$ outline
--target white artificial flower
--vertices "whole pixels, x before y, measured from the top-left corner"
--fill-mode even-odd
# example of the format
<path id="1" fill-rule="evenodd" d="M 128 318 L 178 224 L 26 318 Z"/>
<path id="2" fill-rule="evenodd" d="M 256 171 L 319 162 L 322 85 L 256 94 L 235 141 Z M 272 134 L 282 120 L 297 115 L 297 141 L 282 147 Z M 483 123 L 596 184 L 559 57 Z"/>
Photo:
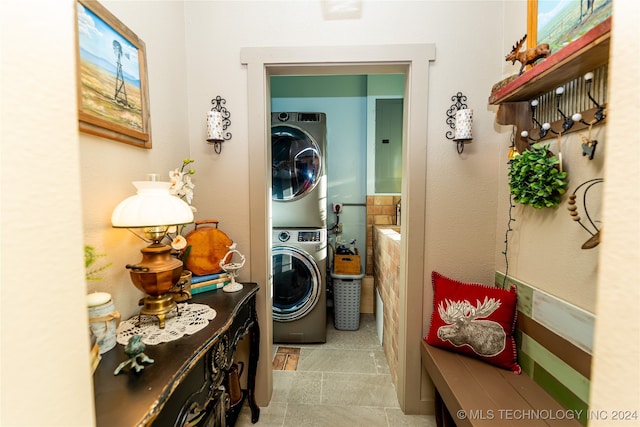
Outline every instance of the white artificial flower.
<path id="1" fill-rule="evenodd" d="M 191 179 L 191 175 L 196 173 L 194 169 L 184 170 L 187 165 L 194 162 L 192 159 L 184 159 L 181 168 L 177 168 L 169 171 L 170 185 L 169 190 L 171 194 L 185 200 L 191 207 L 194 213 L 196 210 L 191 204 L 193 200 L 193 190 L 195 187 Z"/>
<path id="2" fill-rule="evenodd" d="M 188 204 L 192 204 L 193 194 L 193 190 L 196 186 L 192 183 L 190 175 L 185 175 L 183 178 L 183 184 L 181 189 L 180 190 L 180 195 L 184 197 Z"/>
<path id="3" fill-rule="evenodd" d="M 170 170 L 169 172 L 169 176 L 172 182 L 175 181 L 181 181 L 182 179 L 183 172 L 182 172 L 177 168 L 173 170 Z"/>
<path id="4" fill-rule="evenodd" d="M 187 245 L 187 243 L 186 238 L 179 234 L 174 237 L 174 238 L 171 243 L 171 247 L 176 250 L 180 250 L 184 249 Z"/>

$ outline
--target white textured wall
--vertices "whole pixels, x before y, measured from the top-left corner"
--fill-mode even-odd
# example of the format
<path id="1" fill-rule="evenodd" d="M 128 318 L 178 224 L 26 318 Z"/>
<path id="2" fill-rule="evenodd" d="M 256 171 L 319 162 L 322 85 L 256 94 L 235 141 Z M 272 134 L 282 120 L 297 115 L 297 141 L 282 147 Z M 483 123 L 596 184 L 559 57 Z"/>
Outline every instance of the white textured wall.
<path id="1" fill-rule="evenodd" d="M 501 35 L 491 19 L 501 14 L 501 2 L 363 1 L 361 18 L 356 19 L 324 20 L 320 1 L 299 2 L 283 1 L 219 1 L 215 2 L 190 2 L 186 5 L 189 100 L 192 155 L 207 162 L 206 178 L 214 194 L 221 194 L 231 187 L 239 194 L 246 193 L 247 144 L 246 89 L 246 74 L 239 63 L 239 52 L 242 47 L 266 46 L 275 47 L 285 46 L 364 45 L 410 43 L 436 43 L 437 59 L 433 66 L 429 104 L 429 152 L 431 167 L 428 173 L 432 186 L 429 198 L 430 248 L 430 265 L 470 279 L 492 281 L 495 218 L 498 144 L 493 131 L 494 112 L 485 105 L 491 87 L 502 70 Z M 475 109 L 475 144 L 468 145 L 461 157 L 455 152 L 455 144 L 445 138 L 445 113 L 452 103 L 451 98 L 458 90 L 466 93 L 469 106 Z M 208 107 L 209 100 L 217 94 L 225 97 L 232 116 L 233 139 L 224 145 L 222 156 L 211 155 L 212 149 L 205 144 L 202 118 Z M 239 196 L 234 204 L 220 203 L 220 199 L 210 199 L 203 208 L 219 217 L 227 230 L 237 237 L 241 246 L 248 246 L 248 200 Z M 470 233 L 483 250 L 467 244 Z M 482 41 L 476 35 L 482 32 Z"/>
<path id="2" fill-rule="evenodd" d="M 183 158 L 190 156 L 187 123 L 186 71 L 183 8 L 182 2 L 152 1 L 103 1 L 103 5 L 142 40 L 146 47 L 151 123 L 152 149 L 145 149 L 86 134 L 80 134 L 80 159 L 84 230 L 85 242 L 95 247 L 98 252 L 108 254 L 104 260 L 114 264 L 104 272 L 104 280 L 88 282 L 88 292 L 96 290 L 111 293 L 116 307 L 125 319 L 139 311 L 138 301 L 142 294 L 134 286 L 124 265 L 141 260 L 140 249 L 147 244 L 124 229 L 111 228 L 111 214 L 115 206 L 123 199 L 136 193 L 131 181 L 145 180 L 148 173 L 158 173 L 166 182 L 169 170 L 181 166 Z M 192 167 L 196 169 L 194 206 L 198 207 L 203 198 L 207 198 L 207 184 L 199 177 L 206 166 L 198 157 Z"/>
<path id="3" fill-rule="evenodd" d="M 508 234 L 508 274 L 593 313 L 595 312 L 598 262 L 602 247 L 582 251 L 581 246 L 590 236 L 585 230 L 572 220 L 566 208 L 567 196 L 579 185 L 589 179 L 603 177 L 608 138 L 605 124 L 593 128 L 591 137 L 598 141 L 595 158 L 591 161 L 582 155 L 580 134 L 588 135 L 586 131 L 575 132 L 563 137 L 561 143 L 564 170 L 568 173 L 568 188 L 559 207 L 538 209 L 516 203 L 511 214 L 516 221 L 511 223 L 513 231 Z M 506 266 L 504 255 L 509 206 L 508 155 L 512 126 L 501 126 L 496 124 L 496 140 L 500 146 L 499 160 L 498 211 L 498 220 L 496 224 L 496 237 L 495 264 L 497 271 L 506 272 Z M 522 1 L 505 1 L 504 48 L 505 55 L 513 45 L 526 31 L 526 3 Z M 589 191 L 589 209 L 593 219 L 602 225 L 601 199 L 603 185 L 598 185 Z M 558 153 L 558 138 L 550 138 L 546 142 L 553 153 Z M 517 70 L 504 60 L 505 68 L 503 77 L 512 76 Z M 580 203 L 580 215 L 586 222 L 586 217 Z"/>
<path id="4" fill-rule="evenodd" d="M 590 417 L 590 425 L 607 426 L 623 422 L 614 420 L 616 410 L 638 411 L 640 407 L 640 366 L 638 359 L 640 331 L 638 309 L 640 275 L 637 267 L 640 263 L 640 147 L 637 143 L 637 114 L 633 106 L 640 104 L 640 64 L 637 53 L 640 48 L 640 34 L 637 24 L 640 18 L 640 3 L 630 0 L 614 0 L 612 31 L 607 124 L 596 129 L 594 136 L 599 142 L 596 158 L 592 163 L 575 153 L 581 141 L 573 135 L 563 142 L 563 153 L 568 167 L 571 190 L 586 179 L 601 176 L 605 178 L 602 196 L 601 218 L 603 225 L 603 242 L 596 248 L 589 251 L 578 249 L 588 235 L 569 219 L 564 204 L 555 212 L 537 213 L 531 208 L 518 207 L 515 211 L 517 221 L 511 238 L 510 273 L 531 284 L 593 312 L 596 316 L 590 406 L 606 418 L 599 420 Z M 526 11 L 523 2 L 507 2 L 505 6 L 505 53 L 521 34 Z M 506 223 L 508 184 L 506 174 L 500 173 L 497 237 L 496 269 L 504 268 L 503 258 L 500 254 Z M 503 142 L 500 157 L 506 159 L 506 146 Z M 629 425 L 637 425 L 637 420 L 630 420 Z M 504 76 L 510 75 L 511 71 L 505 69 Z M 551 148 L 557 152 L 553 142 Z"/>
<path id="5" fill-rule="evenodd" d="M 612 39 L 610 71 L 610 103 L 607 131 L 608 143 L 605 162 L 606 176 L 603 217 L 605 224 L 599 267 L 596 313 L 597 314 L 591 396 L 591 407 L 608 415 L 606 420 L 591 420 L 590 426 L 614 426 L 614 410 L 627 410 L 640 416 L 640 364 L 637 357 L 640 352 L 640 312 L 637 307 L 640 296 L 640 243 L 640 147 L 637 136 L 638 130 L 637 109 L 628 107 L 640 105 L 640 60 L 637 53 L 640 49 L 640 32 L 637 27 L 640 20 L 640 3 L 632 0 L 619 0 L 614 3 L 614 21 Z M 631 419 L 628 424 L 638 425 L 638 419 Z"/>
<path id="6" fill-rule="evenodd" d="M 123 317 L 133 313 L 138 295 L 122 266 L 138 256 L 139 241 L 109 226 L 110 212 L 119 200 L 132 193 L 129 182 L 149 172 L 165 173 L 188 155 L 196 159 L 196 203 L 200 218 L 218 217 L 243 249 L 250 243 L 248 192 L 246 74 L 239 60 L 239 47 L 349 44 L 436 43 L 438 55 L 430 76 L 429 122 L 430 190 L 427 267 L 457 272 L 462 279 L 492 281 L 493 251 L 498 254 L 502 220 L 495 221 L 496 206 L 503 198 L 495 190 L 504 187 L 503 159 L 508 133 L 494 125 L 494 111 L 485 104 L 491 84 L 510 71 L 502 57 L 525 28 L 523 2 L 364 2 L 361 19 L 324 21 L 320 2 L 227 2 L 109 1 L 104 4 L 147 43 L 154 149 L 145 150 L 77 133 L 75 107 L 74 1 L 63 0 L 52 9 L 45 2 L 0 1 L 2 41 L 2 133 L 1 160 L 2 197 L 1 344 L 2 425 L 93 425 L 93 402 L 87 355 L 85 293 L 82 260 L 82 241 L 105 250 L 114 264 L 98 287 L 113 293 Z M 614 7 L 620 21 L 614 26 L 611 107 L 606 151 L 605 240 L 600 249 L 596 344 L 591 404 L 601 409 L 638 408 L 638 329 L 637 301 L 638 229 L 638 147 L 635 136 L 635 113 L 626 106 L 638 104 L 638 3 L 632 0 L 616 0 Z M 451 94 L 463 90 L 476 111 L 476 138 L 460 158 L 445 137 L 444 118 Z M 233 140 L 226 143 L 219 157 L 204 142 L 204 116 L 211 98 L 219 94 L 227 98 L 232 117 Z M 33 386 L 42 397 L 33 411 Z M 593 305 L 595 291 L 587 291 L 589 300 L 579 305 Z M 537 232 L 553 239 L 553 231 L 543 227 Z M 504 15 L 505 35 L 496 29 Z M 567 298 L 581 298 L 575 286 Z M 283 26 L 282 16 L 293 19 Z M 561 293 L 564 283 L 553 285 Z M 468 244 L 472 235 L 478 245 Z"/>
<path id="7" fill-rule="evenodd" d="M 146 43 L 153 149 L 147 150 L 77 132 L 75 61 L 75 1 L 61 1 L 53 8 L 46 2 L 21 2 L 17 1 L 0 2 L 2 23 L 2 290 L 2 410 L 0 425 L 30 425 L 90 426 L 94 423 L 92 381 L 89 373 L 86 292 L 96 290 L 111 292 L 116 306 L 125 319 L 136 312 L 140 294 L 131 283 L 125 264 L 138 260 L 143 242 L 124 230 L 113 229 L 110 224 L 110 213 L 118 202 L 136 191 L 130 181 L 145 179 L 147 172 L 165 175 L 190 155 L 186 120 L 186 73 L 183 2 L 101 2 Z M 113 263 L 102 281 L 85 284 L 82 246 L 84 242 L 107 254 L 105 261 Z M 34 402 L 34 390 L 41 398 Z"/>
<path id="8" fill-rule="evenodd" d="M 53 8 L 44 1 L 23 2 L 15 0 L 0 3 L 1 105 L 1 241 L 1 360 L 0 369 L 1 393 L 0 426 L 91 426 L 93 422 L 93 402 L 88 354 L 89 346 L 83 263 L 77 122 L 76 117 L 75 46 L 73 0 L 64 0 Z"/>
<path id="9" fill-rule="evenodd" d="M 437 57 L 430 70 L 429 112 L 424 119 L 428 124 L 427 154 L 429 165 L 425 173 L 428 184 L 425 245 L 427 245 L 426 270 L 437 269 L 464 279 L 473 279 L 489 282 L 493 281 L 497 192 L 497 155 L 499 147 L 495 139 L 493 111 L 486 106 L 489 90 L 502 71 L 501 33 L 493 20 L 502 14 L 502 2 L 394 1 L 363 1 L 361 15 L 353 19 L 324 19 L 321 1 L 219 1 L 215 2 L 187 2 L 185 8 L 188 73 L 189 123 L 193 157 L 207 161 L 206 179 L 216 197 L 201 207 L 221 220 L 221 226 L 237 240 L 240 248 L 248 252 L 251 243 L 249 201 L 243 195 L 248 193 L 248 123 L 255 119 L 247 116 L 247 73 L 238 60 L 242 47 L 346 46 L 435 43 Z M 446 139 L 446 110 L 452 105 L 451 96 L 460 91 L 467 95 L 469 106 L 475 109 L 474 143 L 467 146 L 463 155 L 457 155 L 454 143 Z M 203 117 L 211 98 L 217 95 L 225 97 L 231 113 L 233 140 L 225 142 L 221 156 L 214 155 L 211 148 L 204 143 Z M 423 322 L 426 327 L 430 313 L 429 282 L 426 277 Z M 239 194 L 231 205 L 222 195 Z M 476 243 L 469 245 L 471 235 Z M 415 194 L 419 201 L 424 194 Z"/>

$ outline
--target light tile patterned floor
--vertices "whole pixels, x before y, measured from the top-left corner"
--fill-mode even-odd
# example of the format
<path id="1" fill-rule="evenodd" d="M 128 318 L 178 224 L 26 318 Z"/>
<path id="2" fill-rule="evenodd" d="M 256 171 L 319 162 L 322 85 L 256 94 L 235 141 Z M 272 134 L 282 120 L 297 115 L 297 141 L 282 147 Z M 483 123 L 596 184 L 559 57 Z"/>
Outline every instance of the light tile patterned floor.
<path id="1" fill-rule="evenodd" d="M 435 426 L 434 416 L 404 415 L 399 406 L 386 359 L 375 330 L 375 317 L 370 314 L 362 314 L 358 331 L 341 331 L 334 329 L 332 315 L 328 321 L 327 340 L 326 344 L 300 345 L 301 349 L 297 370 L 278 370 L 273 372 L 273 394 L 269 407 L 262 407 L 258 423 L 251 425 L 249 407 L 245 404 L 236 425 L 240 427 L 258 426 L 263 427 L 351 427 L 366 426 L 377 427 L 416 426 L 431 427 Z M 274 353 L 279 345 L 274 344 Z"/>

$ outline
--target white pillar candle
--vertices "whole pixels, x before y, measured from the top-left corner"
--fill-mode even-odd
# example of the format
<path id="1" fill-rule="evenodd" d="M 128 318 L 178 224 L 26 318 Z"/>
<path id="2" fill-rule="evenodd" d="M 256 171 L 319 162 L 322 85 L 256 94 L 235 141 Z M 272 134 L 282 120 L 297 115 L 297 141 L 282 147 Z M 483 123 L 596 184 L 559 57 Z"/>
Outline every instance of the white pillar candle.
<path id="1" fill-rule="evenodd" d="M 456 112 L 456 120 L 454 136 L 454 140 L 472 140 L 472 129 L 473 109 L 461 109 Z"/>
<path id="2" fill-rule="evenodd" d="M 220 141 L 224 141 L 223 134 L 223 119 L 222 112 L 216 110 L 212 110 L 207 112 L 207 141 L 213 142 Z"/>
<path id="3" fill-rule="evenodd" d="M 109 293 L 101 292 L 95 292 L 87 295 L 88 312 L 91 330 L 96 337 L 99 348 L 99 353 L 103 354 L 116 346 L 116 338 L 117 328 L 120 318 L 120 314 L 116 311 Z"/>
<path id="4" fill-rule="evenodd" d="M 87 303 L 88 307 L 94 307 L 108 303 L 111 299 L 111 295 L 109 293 L 101 292 L 95 292 L 87 295 Z"/>

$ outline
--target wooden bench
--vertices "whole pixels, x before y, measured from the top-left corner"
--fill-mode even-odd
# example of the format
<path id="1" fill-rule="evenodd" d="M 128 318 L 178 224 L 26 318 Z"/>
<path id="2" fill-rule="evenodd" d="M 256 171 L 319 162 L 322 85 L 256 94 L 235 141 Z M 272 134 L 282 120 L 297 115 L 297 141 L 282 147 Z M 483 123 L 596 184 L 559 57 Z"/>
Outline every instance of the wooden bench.
<path id="1" fill-rule="evenodd" d="M 485 427 L 504 426 L 582 426 L 577 420 L 576 412 L 564 408 L 558 403 L 539 385 L 524 373 L 517 375 L 510 371 L 499 368 L 482 361 L 466 356 L 431 346 L 422 340 L 422 363 L 435 385 L 435 413 L 437 426 L 442 427 L 454 426 L 459 427 L 481 426 Z"/>
<path id="2" fill-rule="evenodd" d="M 499 426 L 539 426 L 543 427 L 578 426 L 587 425 L 589 418 L 588 400 L 592 357 L 587 351 L 590 347 L 589 339 L 593 331 L 593 319 L 581 310 L 563 300 L 540 292 L 528 284 L 496 272 L 496 287 L 502 287 L 506 280 L 518 286 L 517 318 L 515 336 L 519 362 L 524 371 L 519 375 L 477 359 L 431 346 L 422 339 L 421 348 L 422 363 L 435 386 L 435 408 L 436 422 L 439 427 Z M 552 318 L 541 318 L 550 313 Z"/>

